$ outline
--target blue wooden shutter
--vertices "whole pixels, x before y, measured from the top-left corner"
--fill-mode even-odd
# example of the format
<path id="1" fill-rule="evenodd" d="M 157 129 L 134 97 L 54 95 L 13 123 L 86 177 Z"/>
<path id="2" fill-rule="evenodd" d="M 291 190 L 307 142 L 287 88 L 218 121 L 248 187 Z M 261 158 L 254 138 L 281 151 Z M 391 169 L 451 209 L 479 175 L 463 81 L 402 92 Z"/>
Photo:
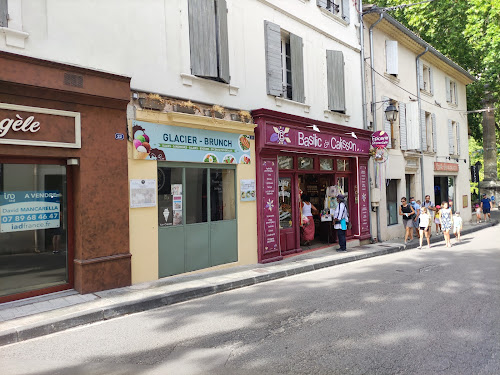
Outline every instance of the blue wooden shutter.
<path id="1" fill-rule="evenodd" d="M 436 120 L 436 116 L 434 113 L 431 115 L 432 123 L 432 132 L 433 150 L 435 152 L 437 152 L 437 127 Z"/>
<path id="2" fill-rule="evenodd" d="M 264 21 L 265 33 L 265 38 L 266 72 L 267 93 L 270 95 L 281 96 L 283 92 L 282 81 L 281 44 L 281 30 L 279 25 L 272 23 L 268 21 Z"/>
<path id="3" fill-rule="evenodd" d="M 389 98 L 384 96 L 382 97 L 383 103 L 383 110 L 382 112 L 383 116 L 384 130 L 389 136 L 389 142 L 387 146 L 388 148 L 392 148 L 392 139 L 391 124 L 387 119 L 385 115 L 385 111 L 389 105 Z"/>
<path id="4" fill-rule="evenodd" d="M 302 38 L 294 34 L 290 33 L 291 66 L 292 84 L 292 100 L 303 103 L 305 102 L 304 74 L 303 57 L 303 43 Z"/>
<path id="5" fill-rule="evenodd" d="M 226 83 L 230 83 L 229 60 L 228 35 L 227 12 L 227 7 L 226 0 L 216 0 L 216 12 L 217 30 L 218 42 L 217 44 L 219 76 L 220 80 Z"/>
<path id="6" fill-rule="evenodd" d="M 386 71 L 388 74 L 392 74 L 397 75 L 398 73 L 398 42 L 396 41 L 390 40 L 386 40 Z"/>
<path id="7" fill-rule="evenodd" d="M 327 68 L 327 76 L 328 98 L 328 108 L 333 111 L 345 112 L 345 95 L 344 72 L 344 60 L 342 51 L 326 50 Z"/>
<path id="8" fill-rule="evenodd" d="M 399 104 L 399 108 L 400 130 L 400 140 L 401 150 L 406 150 L 408 149 L 407 142 L 407 135 L 406 114 L 406 107 L 405 103 L 400 102 Z"/>
<path id="9" fill-rule="evenodd" d="M 350 23 L 350 13 L 349 4 L 349 0 L 342 0 L 342 19 L 348 23 Z"/>
<path id="10" fill-rule="evenodd" d="M 199 0 L 189 0 L 188 9 L 190 44 L 191 72 L 193 75 L 210 78 L 218 78 L 218 70 L 215 13 L 215 4 L 213 1 Z"/>
<path id="11" fill-rule="evenodd" d="M 454 142 L 453 127 L 452 120 L 448 120 L 448 132 L 449 150 L 449 154 L 452 155 L 454 154 Z"/>

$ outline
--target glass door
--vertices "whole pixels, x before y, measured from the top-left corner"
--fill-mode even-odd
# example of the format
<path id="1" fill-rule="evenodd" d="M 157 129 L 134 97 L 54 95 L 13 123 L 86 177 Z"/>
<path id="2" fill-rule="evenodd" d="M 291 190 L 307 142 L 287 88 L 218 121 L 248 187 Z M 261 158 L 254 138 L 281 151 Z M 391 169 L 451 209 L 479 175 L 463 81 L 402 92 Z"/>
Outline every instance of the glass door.
<path id="1" fill-rule="evenodd" d="M 344 202 L 345 202 L 349 215 L 349 220 L 353 216 L 350 211 L 350 206 L 351 206 L 349 190 L 350 177 L 347 175 L 343 175 L 337 174 L 335 180 L 336 178 L 336 185 L 338 190 L 345 198 Z M 350 231 L 348 228 L 346 235 L 350 236 L 352 232 L 352 228 Z"/>
<path id="2" fill-rule="evenodd" d="M 298 216 L 294 214 L 296 209 L 295 200 L 292 198 L 295 196 L 294 179 L 292 173 L 280 173 L 278 185 L 279 214 L 280 234 L 280 248 L 282 252 L 295 249 L 296 247 L 296 231 L 299 226 L 299 222 L 295 225 L 294 220 Z"/>

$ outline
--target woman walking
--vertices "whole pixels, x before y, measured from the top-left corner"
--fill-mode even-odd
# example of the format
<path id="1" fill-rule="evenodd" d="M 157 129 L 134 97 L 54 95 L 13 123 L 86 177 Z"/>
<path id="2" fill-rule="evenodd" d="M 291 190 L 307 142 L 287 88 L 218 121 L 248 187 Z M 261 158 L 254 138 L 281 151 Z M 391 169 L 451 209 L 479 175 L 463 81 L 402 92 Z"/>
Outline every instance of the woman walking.
<path id="1" fill-rule="evenodd" d="M 452 227 L 453 222 L 453 218 L 451 209 L 449 208 L 448 207 L 448 203 L 444 201 L 441 205 L 440 213 L 441 229 L 443 232 L 446 244 L 446 247 L 451 247 L 450 236 L 450 231 Z"/>
<path id="2" fill-rule="evenodd" d="M 315 232 L 315 226 L 314 222 L 313 213 L 317 212 L 315 206 L 310 203 L 310 199 L 307 194 L 302 195 L 302 200 L 301 204 L 302 208 L 302 220 L 301 237 L 301 241 L 305 246 L 309 246 L 311 241 L 314 240 Z"/>
<path id="3" fill-rule="evenodd" d="M 399 210 L 399 215 L 403 216 L 403 222 L 405 230 L 405 245 L 407 244 L 408 238 L 413 239 L 412 233 L 413 229 L 413 216 L 415 212 L 412 206 L 407 203 L 407 201 L 406 197 L 402 197 L 404 198 L 401 198 L 401 203 L 402 203 Z"/>
<path id="4" fill-rule="evenodd" d="M 431 222 L 431 215 L 430 217 L 429 211 L 426 207 L 422 207 L 420 216 L 419 229 L 419 235 L 420 233 L 419 242 L 419 248 L 420 250 L 422 248 L 423 238 L 424 234 L 427 240 L 427 248 L 430 248 L 430 231 L 432 223 Z"/>

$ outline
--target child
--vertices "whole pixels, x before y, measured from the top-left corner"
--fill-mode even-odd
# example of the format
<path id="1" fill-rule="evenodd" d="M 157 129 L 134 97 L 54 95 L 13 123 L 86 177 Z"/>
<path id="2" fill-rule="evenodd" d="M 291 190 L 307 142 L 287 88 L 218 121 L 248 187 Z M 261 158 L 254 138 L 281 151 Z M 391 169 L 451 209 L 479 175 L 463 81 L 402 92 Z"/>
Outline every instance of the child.
<path id="1" fill-rule="evenodd" d="M 456 242 L 460 242 L 460 237 L 461 231 L 463 226 L 462 219 L 460 216 L 460 212 L 456 211 L 455 216 L 453 222 L 453 233 L 455 234 Z"/>
<path id="2" fill-rule="evenodd" d="M 439 211 L 441 207 L 440 205 L 436 205 L 436 212 L 434 217 L 434 221 L 436 225 L 436 231 L 437 235 L 439 233 L 441 229 L 440 218 L 440 211 Z"/>
<path id="3" fill-rule="evenodd" d="M 479 204 L 477 204 L 475 205 L 476 219 L 476 224 L 479 223 L 481 223 L 481 208 Z"/>
<path id="4" fill-rule="evenodd" d="M 432 224 L 431 223 L 431 218 L 426 207 L 422 207 L 421 212 L 419 219 L 419 249 L 423 248 L 422 247 L 424 234 L 427 240 L 427 248 L 430 248 L 430 229 Z"/>

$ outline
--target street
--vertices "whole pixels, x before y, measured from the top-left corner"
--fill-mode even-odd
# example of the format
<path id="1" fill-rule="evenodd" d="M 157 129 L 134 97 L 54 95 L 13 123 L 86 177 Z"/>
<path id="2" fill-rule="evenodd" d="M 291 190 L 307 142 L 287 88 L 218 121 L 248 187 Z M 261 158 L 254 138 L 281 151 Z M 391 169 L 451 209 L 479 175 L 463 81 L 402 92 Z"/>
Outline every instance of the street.
<path id="1" fill-rule="evenodd" d="M 442 242 L 429 249 L 416 249 L 328 268 L 215 295 L 184 303 L 78 328 L 0 348 L 0 367 L 3 374 L 295 374 L 500 374 L 500 263 L 498 239 L 500 228 L 496 226 L 463 237 L 462 242 L 447 249 Z"/>

